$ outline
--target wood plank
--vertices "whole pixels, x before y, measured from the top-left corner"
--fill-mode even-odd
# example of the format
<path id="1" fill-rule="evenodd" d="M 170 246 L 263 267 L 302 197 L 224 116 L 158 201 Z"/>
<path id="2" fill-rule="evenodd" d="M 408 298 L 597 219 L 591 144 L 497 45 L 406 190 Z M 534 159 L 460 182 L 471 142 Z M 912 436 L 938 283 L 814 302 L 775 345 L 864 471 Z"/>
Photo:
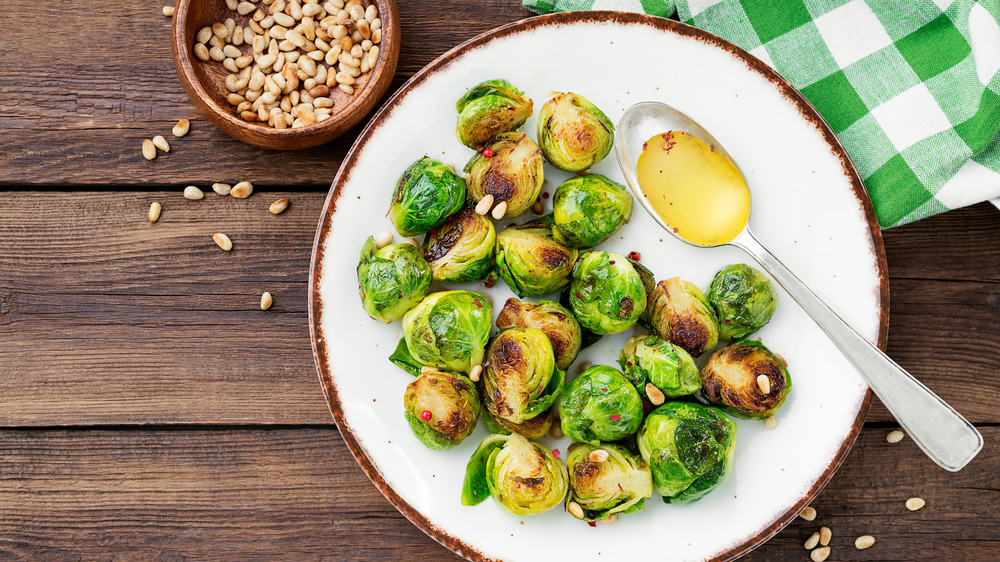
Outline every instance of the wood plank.
<path id="1" fill-rule="evenodd" d="M 360 126 L 334 143 L 304 151 L 280 152 L 251 147 L 228 137 L 199 115 L 186 96 L 173 67 L 170 38 L 171 19 L 161 15 L 160 4 L 112 3 L 84 0 L 68 12 L 62 4 L 12 0 L 4 8 L 19 17 L 0 20 L 0 31 L 7 44 L 25 46 L 18 56 L 0 59 L 0 165 L 0 185 L 23 184 L 144 184 L 154 185 L 215 182 L 228 176 L 247 178 L 263 185 L 303 184 L 328 187 Z M 445 0 L 399 0 L 403 39 L 397 74 L 387 97 L 413 74 L 442 53 L 477 34 L 530 15 L 517 1 L 450 2 Z M 168 136 L 173 150 L 149 163 L 139 153 L 142 140 L 158 134 Z M 168 132 L 181 117 L 192 119 L 191 134 L 176 140 Z M 39 41 L 39 29 L 46 29 L 46 40 Z"/>
<path id="2" fill-rule="evenodd" d="M 208 194 L 203 201 L 186 201 L 177 190 L 162 192 L 18 192 L 5 194 L 0 216 L 0 322 L 2 426 L 36 426 L 106 424 L 331 424 L 316 377 L 309 342 L 306 308 L 307 273 L 314 230 L 324 193 L 259 192 L 244 201 Z M 994 403 L 1000 402 L 1000 343 L 984 336 L 993 332 L 1000 312 L 1000 283 L 990 281 L 916 280 L 892 261 L 927 248 L 904 248 L 889 255 L 892 288 L 889 353 L 974 422 L 1000 422 Z M 935 254 L 993 255 L 1000 249 L 982 250 L 972 238 L 942 237 L 950 243 Z M 226 232 L 234 242 L 234 251 L 225 254 L 210 241 L 213 232 Z M 272 216 L 265 210 L 270 202 L 285 195 L 293 202 L 284 215 Z M 164 204 L 161 221 L 151 226 L 145 218 L 150 201 Z M 275 307 L 265 313 L 258 308 L 260 293 L 266 290 L 275 295 Z M 973 279 L 997 274 L 970 263 L 962 274 Z M 890 421 L 888 413 L 876 406 L 869 420 Z M 979 216 L 981 209 L 956 211 L 956 216 Z"/>
<path id="3" fill-rule="evenodd" d="M 455 558 L 401 517 L 367 480 L 333 428 L 265 430 L 207 431 L 0 430 L 0 546 L 0 558 L 65 559 L 126 556 L 132 559 L 213 559 L 329 556 L 339 560 L 435 560 Z M 844 466 L 814 504 L 820 514 L 813 523 L 798 520 L 750 556 L 749 560 L 806 559 L 803 541 L 822 524 L 834 530 L 832 559 L 935 560 L 979 560 L 995 558 L 1000 517 L 995 507 L 1000 499 L 1000 448 L 989 447 L 963 472 L 952 475 L 930 464 L 910 440 L 891 446 L 884 441 L 885 429 L 866 429 Z M 878 538 L 875 548 L 863 553 L 853 549 L 854 537 L 868 533 Z M 927 499 L 927 508 L 910 513 L 902 505 L 912 495 Z M 988 443 L 1000 440 L 1000 427 L 984 428 Z"/>

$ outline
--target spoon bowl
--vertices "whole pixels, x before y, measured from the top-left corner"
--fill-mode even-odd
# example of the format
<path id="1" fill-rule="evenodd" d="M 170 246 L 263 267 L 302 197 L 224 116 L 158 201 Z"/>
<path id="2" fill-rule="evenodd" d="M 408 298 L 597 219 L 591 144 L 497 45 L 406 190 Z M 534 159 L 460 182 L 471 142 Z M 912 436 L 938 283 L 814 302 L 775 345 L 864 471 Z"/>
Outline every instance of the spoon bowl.
<path id="1" fill-rule="evenodd" d="M 735 238 L 720 244 L 698 244 L 685 239 L 657 213 L 639 182 L 637 164 L 647 139 L 668 132 L 684 132 L 700 138 L 733 163 L 739 171 L 737 162 L 717 139 L 690 117 L 667 104 L 647 100 L 632 106 L 625 112 L 616 129 L 615 152 L 622 172 L 632 192 L 646 210 L 662 228 L 690 245 L 704 247 L 732 245 L 741 248 L 757 261 L 792 297 L 832 340 L 920 448 L 937 464 L 950 471 L 958 471 L 969 463 L 981 450 L 983 443 L 981 435 L 966 419 L 856 331 L 822 301 L 755 237 L 749 228 L 749 219 Z"/>

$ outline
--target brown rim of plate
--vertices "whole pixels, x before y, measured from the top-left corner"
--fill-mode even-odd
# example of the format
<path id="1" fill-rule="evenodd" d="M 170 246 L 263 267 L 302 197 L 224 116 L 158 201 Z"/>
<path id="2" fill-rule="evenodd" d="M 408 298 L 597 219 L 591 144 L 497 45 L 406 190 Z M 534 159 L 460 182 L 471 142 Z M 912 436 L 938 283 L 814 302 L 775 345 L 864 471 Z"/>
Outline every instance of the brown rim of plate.
<path id="1" fill-rule="evenodd" d="M 639 24 L 691 38 L 722 49 L 739 59 L 778 88 L 782 95 L 798 109 L 802 116 L 821 132 L 832 153 L 840 159 L 845 175 L 849 177 L 854 193 L 866 216 L 870 241 L 878 269 L 880 310 L 877 346 L 884 351 L 887 337 L 889 302 L 887 268 L 883 244 L 878 222 L 860 176 L 839 140 L 815 109 L 798 91 L 767 65 L 740 48 L 708 32 L 671 20 L 634 13 L 599 11 L 577 11 L 532 17 L 502 26 L 473 38 L 443 54 L 414 75 L 388 100 L 362 132 L 348 153 L 332 185 L 321 216 L 314 245 L 309 278 L 309 312 L 312 346 L 320 380 L 331 412 L 346 444 L 364 471 L 380 491 L 400 512 L 425 533 L 450 550 L 471 560 L 492 560 L 471 546 L 445 532 L 401 498 L 382 477 L 361 446 L 344 416 L 337 399 L 337 390 L 326 361 L 326 347 L 320 325 L 321 304 L 317 290 L 322 266 L 323 243 L 329 234 L 341 186 L 349 176 L 363 148 L 384 117 L 389 115 L 408 92 L 434 73 L 445 68 L 456 58 L 493 40 L 544 26 L 585 22 Z M 866 393 L 852 427 L 834 458 L 810 489 L 786 512 L 747 540 L 715 556 L 715 560 L 730 560 L 743 555 L 762 544 L 795 518 L 829 481 L 847 456 L 862 427 L 873 396 L 870 388 Z"/>

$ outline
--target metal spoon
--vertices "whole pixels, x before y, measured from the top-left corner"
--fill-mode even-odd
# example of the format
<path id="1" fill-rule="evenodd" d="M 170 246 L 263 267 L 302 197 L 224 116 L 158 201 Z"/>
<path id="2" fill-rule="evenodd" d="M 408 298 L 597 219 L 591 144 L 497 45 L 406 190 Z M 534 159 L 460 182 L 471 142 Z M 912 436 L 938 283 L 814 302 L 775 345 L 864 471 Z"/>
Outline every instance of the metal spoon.
<path id="1" fill-rule="evenodd" d="M 734 240 L 721 245 L 732 245 L 742 249 L 755 259 L 799 304 L 817 323 L 857 369 L 864 379 L 918 446 L 936 463 L 947 470 L 955 472 L 967 465 L 983 447 L 983 440 L 978 431 L 961 415 L 851 327 L 834 312 L 753 236 L 747 225 Z M 690 117 L 668 105 L 657 102 L 641 102 L 628 109 L 619 122 L 616 133 L 615 148 L 618 162 L 632 191 L 647 211 L 664 229 L 689 244 L 704 247 L 685 240 L 660 218 L 638 185 L 637 164 L 644 142 L 655 135 L 669 131 L 687 132 L 713 145 L 717 151 L 736 163 L 720 142 Z"/>

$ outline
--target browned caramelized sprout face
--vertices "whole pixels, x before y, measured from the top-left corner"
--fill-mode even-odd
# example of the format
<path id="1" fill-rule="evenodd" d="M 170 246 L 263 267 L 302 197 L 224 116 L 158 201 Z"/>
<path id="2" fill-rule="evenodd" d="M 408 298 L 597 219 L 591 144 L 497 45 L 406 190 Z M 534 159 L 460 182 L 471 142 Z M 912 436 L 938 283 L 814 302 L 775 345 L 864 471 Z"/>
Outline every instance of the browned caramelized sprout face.
<path id="1" fill-rule="evenodd" d="M 782 360 L 774 354 L 761 342 L 754 340 L 743 340 L 714 353 L 707 362 L 701 373 L 704 395 L 712 402 L 723 407 L 727 412 L 742 418 L 760 419 L 772 416 L 784 402 L 792 384 L 788 371 Z"/>
<path id="2" fill-rule="evenodd" d="M 473 383 L 465 376 L 433 370 L 423 373 L 408 385 L 404 394 L 405 416 L 415 436 L 428 447 L 434 449 L 446 449 L 457 445 L 469 435 L 475 428 L 479 418 L 480 407 L 478 394 Z"/>
<path id="3" fill-rule="evenodd" d="M 501 310 L 496 320 L 497 327 L 502 329 L 514 326 L 520 326 L 538 329 L 545 333 L 552 345 L 557 367 L 565 372 L 575 359 L 582 346 L 582 329 L 570 311 L 555 301 L 549 300 L 542 300 L 535 303 L 523 302 L 515 298 L 509 298 Z"/>
<path id="4" fill-rule="evenodd" d="M 715 314 L 701 290 L 691 283 L 676 277 L 658 282 L 649 299 L 650 308 L 649 321 L 662 338 L 679 346 L 695 357 L 712 348 L 718 343 L 719 329 Z"/>
<path id="5" fill-rule="evenodd" d="M 557 398 L 565 382 L 564 373 L 556 367 L 551 345 L 547 337 L 542 331 L 533 328 L 513 327 L 501 331 L 490 344 L 487 353 L 487 361 L 481 381 L 484 407 L 496 417 L 518 424 L 545 413 Z"/>

